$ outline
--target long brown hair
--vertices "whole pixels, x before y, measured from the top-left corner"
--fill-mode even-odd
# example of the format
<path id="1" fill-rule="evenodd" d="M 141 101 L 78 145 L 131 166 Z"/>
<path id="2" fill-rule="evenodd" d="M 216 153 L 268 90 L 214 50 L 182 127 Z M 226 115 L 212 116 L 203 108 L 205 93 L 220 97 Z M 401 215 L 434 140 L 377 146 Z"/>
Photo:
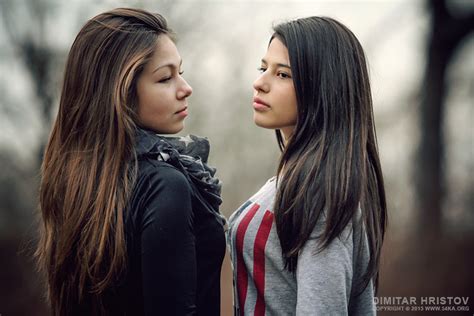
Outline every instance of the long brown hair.
<path id="1" fill-rule="evenodd" d="M 47 278 L 49 300 L 54 315 L 74 314 L 85 301 L 91 308 L 89 313 L 98 314 L 103 312 L 103 294 L 125 271 L 127 263 L 123 215 L 136 177 L 136 159 L 133 146 L 136 124 L 136 82 L 145 65 L 155 50 L 159 34 L 170 34 L 166 21 L 161 15 L 135 9 L 117 9 L 101 14 L 89 20 L 79 32 L 70 50 L 66 66 L 58 113 L 45 152 L 41 170 L 40 201 L 41 219 L 39 244 L 36 253 L 39 268 Z"/>
<path id="2" fill-rule="evenodd" d="M 278 170 L 279 184 L 275 205 L 275 220 L 286 268 L 290 271 L 295 271 L 299 252 L 310 236 L 318 220 L 325 220 L 325 229 L 321 237 L 320 251 L 329 246 L 332 241 L 339 236 L 349 223 L 357 217 L 358 208 L 362 213 L 362 222 L 358 223 L 367 234 L 370 254 L 367 270 L 360 285 L 361 292 L 373 277 L 377 285 L 380 254 L 387 220 L 387 213 L 383 178 L 378 153 L 370 85 L 364 52 L 358 40 L 348 28 L 333 19 L 324 17 L 309 17 L 277 25 L 274 36 L 282 40 L 288 50 L 298 107 L 297 122 L 293 134 L 285 145 L 279 130 L 276 135 L 282 154 Z"/>

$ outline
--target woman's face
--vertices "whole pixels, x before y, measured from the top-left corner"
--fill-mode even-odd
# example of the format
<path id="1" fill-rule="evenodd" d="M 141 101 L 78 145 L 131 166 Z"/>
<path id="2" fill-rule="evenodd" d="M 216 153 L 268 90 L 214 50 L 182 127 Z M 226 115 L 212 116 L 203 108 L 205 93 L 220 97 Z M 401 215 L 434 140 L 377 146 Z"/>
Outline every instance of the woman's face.
<path id="1" fill-rule="evenodd" d="M 157 42 L 157 48 L 138 79 L 137 83 L 138 105 L 138 118 L 141 125 L 158 133 L 165 134 L 172 134 L 181 131 L 184 127 L 184 120 L 188 114 L 187 107 L 187 97 L 191 95 L 192 89 L 183 78 L 181 68 L 182 61 L 178 51 L 172 40 L 166 35 L 159 35 Z"/>
<path id="2" fill-rule="evenodd" d="M 273 129 L 280 129 L 287 140 L 290 137 L 294 129 L 297 118 L 297 104 L 295 91 L 293 83 L 289 59 L 288 51 L 284 44 L 277 38 L 273 38 L 261 63 L 261 74 L 255 81 L 253 85 L 254 89 L 254 98 L 253 102 L 254 114 L 254 122 L 261 127 Z"/>

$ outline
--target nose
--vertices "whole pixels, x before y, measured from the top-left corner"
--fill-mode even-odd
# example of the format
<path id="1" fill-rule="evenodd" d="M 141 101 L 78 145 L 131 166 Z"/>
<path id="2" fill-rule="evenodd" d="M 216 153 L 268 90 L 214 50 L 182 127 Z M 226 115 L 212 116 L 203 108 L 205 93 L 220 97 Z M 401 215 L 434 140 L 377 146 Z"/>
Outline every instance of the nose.
<path id="1" fill-rule="evenodd" d="M 181 77 L 182 82 L 177 92 L 177 98 L 180 100 L 184 99 L 190 96 L 191 95 L 193 90 L 191 86 L 182 78 Z"/>
<path id="2" fill-rule="evenodd" d="M 258 93 L 259 91 L 264 92 L 268 92 L 269 90 L 269 85 L 265 78 L 265 73 L 263 73 L 254 81 L 253 86 L 253 87 Z"/>

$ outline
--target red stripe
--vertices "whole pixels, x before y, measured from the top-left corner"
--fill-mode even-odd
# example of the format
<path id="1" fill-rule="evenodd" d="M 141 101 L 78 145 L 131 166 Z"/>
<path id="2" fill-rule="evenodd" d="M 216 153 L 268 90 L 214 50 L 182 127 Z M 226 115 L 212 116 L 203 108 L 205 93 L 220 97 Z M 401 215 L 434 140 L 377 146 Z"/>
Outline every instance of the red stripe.
<path id="1" fill-rule="evenodd" d="M 255 284 L 257 292 L 257 296 L 254 315 L 256 316 L 265 315 L 265 301 L 264 297 L 265 287 L 265 248 L 269 235 L 273 222 L 273 215 L 268 209 L 265 213 L 257 233 L 254 245 L 254 266 L 253 271 Z"/>
<path id="2" fill-rule="evenodd" d="M 240 223 L 237 229 L 236 236 L 236 246 L 237 268 L 237 288 L 239 304 L 241 315 L 243 315 L 244 311 L 245 302 L 247 293 L 248 281 L 248 276 L 243 257 L 243 252 L 244 238 L 245 234 L 250 222 L 259 208 L 260 207 L 258 204 L 254 204 L 248 212 L 243 218 Z"/>

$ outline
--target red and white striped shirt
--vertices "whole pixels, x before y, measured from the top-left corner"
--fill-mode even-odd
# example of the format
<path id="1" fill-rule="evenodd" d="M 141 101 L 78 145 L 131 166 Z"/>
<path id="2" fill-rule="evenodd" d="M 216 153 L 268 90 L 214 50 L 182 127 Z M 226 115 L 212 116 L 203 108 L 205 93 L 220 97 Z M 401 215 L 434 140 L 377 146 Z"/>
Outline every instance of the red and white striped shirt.
<path id="1" fill-rule="evenodd" d="M 273 177 L 253 196 L 246 202 L 230 217 L 228 236 L 234 272 L 235 315 L 371 315 L 375 314 L 372 284 L 368 286 L 360 296 L 353 295 L 353 285 L 363 276 L 368 260 L 368 248 L 366 236 L 360 240 L 360 229 L 352 229 L 352 223 L 348 225 L 339 238 L 335 239 L 324 251 L 315 254 L 318 244 L 318 237 L 324 228 L 325 220 L 319 221 L 310 237 L 298 256 L 298 264 L 295 275 L 284 269 L 284 263 L 274 221 L 273 208 L 276 191 L 276 178 Z M 356 255 L 360 249 L 362 255 Z"/>

